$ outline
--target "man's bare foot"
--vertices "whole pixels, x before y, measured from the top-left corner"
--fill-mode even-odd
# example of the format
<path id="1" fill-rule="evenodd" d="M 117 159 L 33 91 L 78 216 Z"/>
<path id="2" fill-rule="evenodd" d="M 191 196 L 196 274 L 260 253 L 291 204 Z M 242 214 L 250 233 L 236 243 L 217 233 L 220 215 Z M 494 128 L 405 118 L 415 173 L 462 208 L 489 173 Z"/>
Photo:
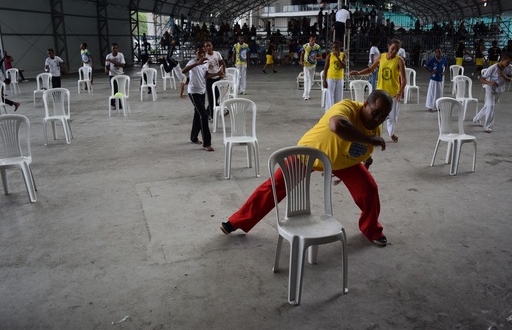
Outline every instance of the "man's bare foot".
<path id="1" fill-rule="evenodd" d="M 392 141 L 396 143 L 397 141 L 398 143 L 398 135 L 397 137 L 394 133 L 391 137 Z"/>
<path id="2" fill-rule="evenodd" d="M 19 102 L 15 102 L 14 104 L 15 108 L 14 111 L 17 111 L 18 107 L 19 109 L 20 103 Z"/>

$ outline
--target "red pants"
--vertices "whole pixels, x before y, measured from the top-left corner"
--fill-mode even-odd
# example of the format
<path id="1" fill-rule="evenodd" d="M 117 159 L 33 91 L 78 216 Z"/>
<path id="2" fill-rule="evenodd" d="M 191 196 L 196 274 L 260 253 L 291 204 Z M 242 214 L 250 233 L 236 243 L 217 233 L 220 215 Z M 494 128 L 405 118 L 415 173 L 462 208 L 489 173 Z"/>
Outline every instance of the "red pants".
<path id="1" fill-rule="evenodd" d="M 383 228 L 378 219 L 380 211 L 380 202 L 377 185 L 371 174 L 361 162 L 359 164 L 345 169 L 333 171 L 333 175 L 339 178 L 344 183 L 351 194 L 355 202 L 362 212 L 359 221 L 359 227 L 361 232 L 370 240 L 374 240 L 383 236 Z M 275 207 L 270 177 L 257 188 L 239 210 L 232 215 L 229 220 L 233 227 L 248 232 Z M 285 185 L 281 171 L 279 168 L 275 174 L 276 190 L 278 197 L 279 202 L 286 196 Z"/>

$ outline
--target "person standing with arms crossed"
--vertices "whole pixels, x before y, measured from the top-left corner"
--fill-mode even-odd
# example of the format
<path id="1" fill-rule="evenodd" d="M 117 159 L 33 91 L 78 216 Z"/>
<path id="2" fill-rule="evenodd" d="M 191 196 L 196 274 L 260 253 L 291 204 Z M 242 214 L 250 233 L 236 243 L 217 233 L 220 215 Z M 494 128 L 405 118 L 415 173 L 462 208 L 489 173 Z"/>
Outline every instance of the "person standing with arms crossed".
<path id="1" fill-rule="evenodd" d="M 314 78 L 316 68 L 317 60 L 319 57 L 320 50 L 320 46 L 316 42 L 316 35 L 310 35 L 309 42 L 303 45 L 300 51 L 300 56 L 299 65 L 303 66 L 304 80 L 304 90 L 303 97 L 305 101 L 310 100 L 310 93 Z"/>
<path id="2" fill-rule="evenodd" d="M 370 73 L 379 66 L 378 76 L 377 89 L 383 90 L 389 93 L 393 98 L 393 106 L 391 111 L 387 120 L 387 130 L 389 135 L 393 142 L 398 142 L 398 137 L 395 133 L 396 124 L 399 112 L 400 101 L 406 85 L 405 64 L 404 59 L 397 55 L 401 45 L 401 41 L 397 39 L 391 39 L 388 45 L 388 52 L 380 55 L 371 66 L 360 71 L 355 70 L 350 72 L 350 75 L 358 75 Z"/>
<path id="3" fill-rule="evenodd" d="M 239 37 L 239 42 L 234 45 L 232 49 L 233 53 L 233 63 L 235 63 L 235 67 L 239 70 L 240 74 L 238 85 L 239 91 L 241 95 L 246 95 L 246 79 L 248 63 L 248 60 L 250 52 L 249 46 L 245 42 L 245 38 L 242 36 Z"/>

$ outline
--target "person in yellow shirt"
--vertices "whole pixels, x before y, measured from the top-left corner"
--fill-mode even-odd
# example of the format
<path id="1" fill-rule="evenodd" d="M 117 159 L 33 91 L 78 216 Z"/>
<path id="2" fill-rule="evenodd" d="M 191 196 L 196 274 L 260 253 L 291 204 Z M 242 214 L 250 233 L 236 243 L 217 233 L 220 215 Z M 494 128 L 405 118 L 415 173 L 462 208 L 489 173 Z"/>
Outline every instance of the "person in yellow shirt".
<path id="1" fill-rule="evenodd" d="M 404 59 L 397 55 L 401 45 L 401 41 L 397 39 L 392 39 L 388 44 L 388 49 L 387 53 L 383 53 L 375 59 L 372 65 L 360 71 L 355 70 L 350 72 L 350 75 L 362 75 L 371 73 L 379 66 L 378 76 L 377 89 L 383 90 L 389 93 L 393 98 L 393 107 L 387 120 L 387 130 L 389 135 L 393 142 L 398 142 L 398 137 L 395 133 L 396 124 L 399 112 L 400 101 L 406 85 L 405 66 Z"/>
<path id="2" fill-rule="evenodd" d="M 246 95 L 246 77 L 248 64 L 248 60 L 250 52 L 249 46 L 245 42 L 245 38 L 242 36 L 239 37 L 239 42 L 234 45 L 232 49 L 233 51 L 233 62 L 240 73 L 238 85 L 239 93 L 242 95 Z"/>
<path id="3" fill-rule="evenodd" d="M 317 60 L 321 58 L 320 54 L 321 48 L 316 42 L 316 36 L 312 34 L 309 38 L 309 42 L 303 45 L 300 51 L 300 58 L 299 65 L 303 66 L 304 80 L 304 88 L 303 97 L 305 101 L 310 100 L 310 94 L 311 88 L 313 84 L 314 78 L 317 62 Z"/>
<path id="4" fill-rule="evenodd" d="M 322 80 L 323 87 L 327 89 L 325 101 L 325 112 L 334 104 L 342 100 L 343 99 L 344 79 L 346 63 L 344 54 L 341 50 L 341 42 L 335 41 L 332 46 L 332 51 L 327 56 L 325 62 L 324 69 L 323 82 Z"/>
<path id="5" fill-rule="evenodd" d="M 371 156 L 374 148 L 380 146 L 383 151 L 387 146 L 381 135 L 381 125 L 390 113 L 393 103 L 391 96 L 386 91 L 377 90 L 372 92 L 364 103 L 354 101 L 346 99 L 333 105 L 311 129 L 302 136 L 298 143 L 299 146 L 307 146 L 316 148 L 326 153 L 332 163 L 333 175 L 344 183 L 362 212 L 358 222 L 361 233 L 370 241 L 381 246 L 387 245 L 387 239 L 383 232 L 383 228 L 378 219 L 380 212 L 380 202 L 377 184 L 368 170 L 373 161 Z M 229 217 L 228 221 L 221 223 L 220 229 L 224 234 L 228 234 L 238 229 L 248 232 L 275 207 L 271 181 L 268 179 L 256 189 L 239 210 Z M 282 200 L 286 194 L 282 173 L 278 168 L 275 178 L 278 200 Z M 324 170 L 318 163 L 313 169 L 318 172 Z"/>

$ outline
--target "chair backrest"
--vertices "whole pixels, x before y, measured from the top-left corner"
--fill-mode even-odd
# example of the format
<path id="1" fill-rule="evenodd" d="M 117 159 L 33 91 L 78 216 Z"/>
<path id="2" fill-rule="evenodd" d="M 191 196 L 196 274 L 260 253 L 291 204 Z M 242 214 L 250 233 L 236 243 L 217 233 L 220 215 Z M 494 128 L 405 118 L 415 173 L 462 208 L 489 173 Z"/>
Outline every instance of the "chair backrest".
<path id="1" fill-rule="evenodd" d="M 323 69 L 320 73 L 320 78 L 322 82 L 321 84 L 321 88 L 324 89 L 323 84 L 324 74 L 325 74 Z"/>
<path id="2" fill-rule="evenodd" d="M 79 80 L 83 81 L 88 80 L 90 80 L 92 75 L 92 68 L 88 66 L 83 66 L 78 69 L 79 76 Z"/>
<path id="3" fill-rule="evenodd" d="M 152 85 L 156 85 L 157 71 L 155 68 L 143 68 L 141 71 L 141 76 L 144 77 L 145 75 L 146 79 L 144 83 L 143 81 L 143 84 Z"/>
<path id="4" fill-rule="evenodd" d="M 41 73 L 36 76 L 37 89 L 35 89 L 39 91 L 43 90 L 47 90 L 50 89 L 51 75 L 50 73 L 44 72 L 46 73 Z"/>
<path id="5" fill-rule="evenodd" d="M 406 81 L 406 85 L 408 86 L 412 86 L 416 87 L 416 72 L 414 69 L 410 68 L 405 68 Z"/>
<path id="6" fill-rule="evenodd" d="M 0 115 L 0 160 L 2 159 L 14 157 L 21 157 L 26 156 L 31 157 L 30 128 L 30 122 L 26 116 L 15 114 Z M 20 136 L 21 130 L 21 126 L 25 126 L 23 139 Z M 22 148 L 22 140 L 24 144 Z"/>
<path id="7" fill-rule="evenodd" d="M 272 186 L 278 221 L 285 220 L 296 215 L 311 214 L 310 192 L 311 176 L 313 166 L 318 166 L 318 162 L 322 162 L 323 171 L 324 193 L 324 211 L 326 215 L 332 215 L 331 179 L 332 169 L 331 161 L 325 153 L 316 148 L 300 146 L 294 146 L 281 149 L 274 152 L 270 157 L 268 163 L 270 177 L 272 182 Z M 284 217 L 280 217 L 279 213 L 277 196 L 274 182 L 275 168 L 278 165 L 283 174 L 286 190 L 286 211 Z"/>
<path id="8" fill-rule="evenodd" d="M 452 80 L 453 82 L 453 78 L 458 75 L 464 75 L 464 67 L 459 65 L 452 65 L 448 68 L 450 68 L 450 80 Z"/>
<path id="9" fill-rule="evenodd" d="M 239 78 L 240 74 L 239 69 L 233 67 L 229 67 L 225 69 L 225 73 L 227 74 L 231 74 L 235 76 L 236 82 Z"/>
<path id="10" fill-rule="evenodd" d="M 129 97 L 130 85 L 130 77 L 126 75 L 115 75 L 111 80 L 111 96 L 114 96 L 115 93 L 114 88 L 114 84 L 117 84 L 118 88 L 118 92 L 121 93 L 127 97 Z"/>
<path id="11" fill-rule="evenodd" d="M 456 93 L 455 95 L 457 99 L 462 98 L 472 98 L 472 82 L 471 78 L 468 77 L 463 75 L 456 75 L 458 76 L 454 76 L 453 80 L 456 87 Z"/>
<path id="12" fill-rule="evenodd" d="M 6 71 L 6 77 L 10 79 L 12 84 L 13 83 L 15 83 L 19 81 L 19 70 L 16 68 L 11 68 L 7 70 Z"/>
<path id="13" fill-rule="evenodd" d="M 451 134 L 453 133 L 464 134 L 463 111 L 463 107 L 461 103 L 457 100 L 453 98 L 449 97 L 443 97 L 436 100 L 436 107 L 438 110 L 438 125 L 440 134 Z M 458 127 L 454 128 L 452 118 L 453 113 L 457 116 L 457 126 Z"/>
<path id="14" fill-rule="evenodd" d="M 171 75 L 172 71 L 170 72 L 166 72 L 164 68 L 164 66 L 162 63 L 160 66 L 160 70 L 162 79 L 166 79 L 166 77 L 172 77 Z"/>
<path id="15" fill-rule="evenodd" d="M 233 88 L 233 82 L 230 80 L 218 80 L 212 84 L 213 98 L 213 103 L 214 105 L 218 104 L 220 105 L 226 100 L 232 97 L 231 92 Z M 216 89 L 220 92 L 219 93 L 218 99 L 215 92 L 215 88 Z"/>
<path id="16" fill-rule="evenodd" d="M 68 89 L 64 88 L 52 88 L 54 89 L 45 90 L 43 93 L 43 99 L 45 110 L 45 118 L 48 118 L 60 116 L 70 117 L 70 93 Z"/>
<path id="17" fill-rule="evenodd" d="M 367 97 L 372 91 L 372 87 L 371 83 L 365 80 L 354 80 L 350 82 L 349 86 L 351 94 L 351 99 L 355 101 L 361 102 L 365 102 L 367 98 Z"/>
<path id="18" fill-rule="evenodd" d="M 225 121 L 225 116 L 221 116 L 223 129 L 223 137 L 225 142 L 228 137 L 251 137 L 256 138 L 256 118 L 257 108 L 255 103 L 251 100 L 243 98 L 235 98 L 224 100 L 221 105 L 221 109 L 228 109 L 230 121 L 229 133 Z"/>

